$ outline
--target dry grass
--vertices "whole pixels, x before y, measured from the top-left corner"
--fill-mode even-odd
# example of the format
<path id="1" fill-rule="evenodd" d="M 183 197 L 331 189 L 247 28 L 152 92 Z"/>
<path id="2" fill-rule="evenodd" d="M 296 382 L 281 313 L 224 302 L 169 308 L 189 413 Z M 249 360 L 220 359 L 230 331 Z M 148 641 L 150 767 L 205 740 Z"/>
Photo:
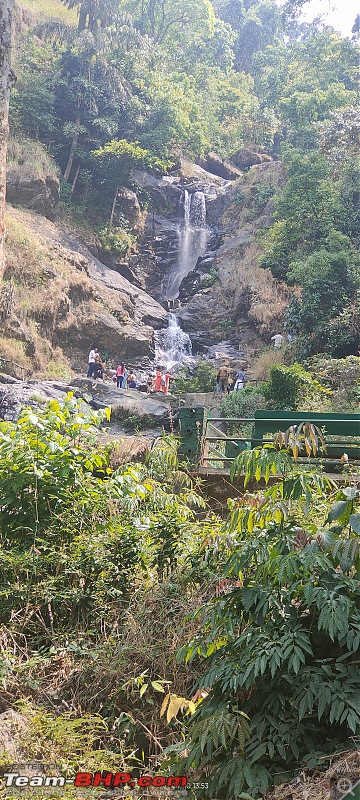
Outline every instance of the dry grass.
<path id="1" fill-rule="evenodd" d="M 61 348 L 57 346 L 56 335 L 59 325 L 70 324 L 75 314 L 77 318 L 82 319 L 92 312 L 95 316 L 103 310 L 104 304 L 110 306 L 113 299 L 106 289 L 101 296 L 86 272 L 86 259 L 56 242 L 49 242 L 42 236 L 39 224 L 44 222 L 42 217 L 9 207 L 6 215 L 7 235 L 7 263 L 4 279 L 14 284 L 14 302 L 10 315 L 5 321 L 1 351 L 3 355 L 25 366 L 34 377 L 71 380 L 72 372 L 69 361 Z"/>
<path id="2" fill-rule="evenodd" d="M 6 261 L 5 280 L 13 279 L 16 283 L 20 283 L 24 286 L 33 288 L 39 285 L 42 279 L 42 267 L 45 260 L 45 250 L 41 246 L 37 237 L 33 235 L 25 225 L 12 215 L 8 213 L 6 216 Z"/>
<path id="3" fill-rule="evenodd" d="M 25 343 L 14 338 L 12 339 L 8 339 L 4 337 L 0 337 L 0 356 L 4 359 L 19 365 L 27 372 L 31 373 L 32 364 L 30 358 L 26 356 L 25 349 Z M 15 377 L 22 377 L 18 373 L 15 366 L 13 368 L 10 363 L 7 366 L 7 372 Z"/>
<path id="4" fill-rule="evenodd" d="M 23 139 L 21 142 L 14 139 L 10 139 L 7 156 L 8 176 L 12 183 L 32 181 L 41 179 L 47 176 L 57 177 L 58 171 L 53 160 L 50 157 L 42 144 L 31 139 Z"/>
<path id="5" fill-rule="evenodd" d="M 76 24 L 77 18 L 76 11 L 67 9 L 61 0 L 22 0 L 22 5 L 31 11 L 36 18 L 40 21 L 45 20 L 50 18 L 59 20 L 70 25 Z"/>
<path id="6" fill-rule="evenodd" d="M 339 800 L 344 794 L 346 787 L 349 789 L 359 781 L 360 769 L 360 750 L 356 751 L 349 751 L 337 754 L 332 757 L 332 764 L 325 772 L 309 774 L 304 771 L 296 778 L 269 791 L 266 795 L 265 800 Z"/>
<path id="7" fill-rule="evenodd" d="M 269 369 L 275 364 L 284 364 L 284 356 L 283 351 L 272 348 L 268 348 L 259 353 L 254 359 L 251 366 L 251 374 L 255 380 L 267 380 L 269 376 Z"/>
<path id="8" fill-rule="evenodd" d="M 149 451 L 151 446 L 152 440 L 149 438 L 137 436 L 133 436 L 129 437 L 125 437 L 121 442 L 116 442 L 111 452 L 111 456 L 110 463 L 112 468 L 115 469 L 124 464 L 135 461 L 144 461 L 146 455 Z"/>
<path id="9" fill-rule="evenodd" d="M 178 732 L 160 717 L 160 709 L 164 695 L 150 687 L 142 699 L 139 695 L 139 687 L 135 680 L 145 669 L 150 680 L 168 680 L 171 692 L 188 698 L 198 675 L 194 667 L 176 663 L 175 654 L 181 645 L 195 636 L 199 626 L 198 621 L 194 620 L 194 612 L 208 597 L 208 587 L 189 594 L 181 584 L 181 575 L 177 575 L 177 588 L 170 585 L 150 585 L 146 591 L 140 585 L 134 586 L 133 598 L 125 611 L 119 604 L 118 618 L 110 627 L 103 621 L 104 640 L 92 648 L 91 654 L 80 657 L 64 648 L 52 656 L 40 659 L 29 652 L 26 637 L 4 628 L 0 631 L 0 655 L 6 652 L 16 666 L 8 677 L 4 701 L 13 704 L 23 698 L 29 700 L 37 707 L 41 706 L 55 714 L 70 708 L 78 716 L 99 713 L 107 717 L 112 723 L 123 711 L 136 720 L 137 730 L 142 731 L 151 760 L 156 761 L 163 749 L 178 738 Z"/>

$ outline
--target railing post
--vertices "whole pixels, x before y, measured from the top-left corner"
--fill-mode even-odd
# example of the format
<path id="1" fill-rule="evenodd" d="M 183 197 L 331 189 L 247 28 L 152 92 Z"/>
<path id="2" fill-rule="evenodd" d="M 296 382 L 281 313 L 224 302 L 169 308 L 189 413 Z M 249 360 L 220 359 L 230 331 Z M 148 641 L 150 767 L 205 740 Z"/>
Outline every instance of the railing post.
<path id="1" fill-rule="evenodd" d="M 209 412 L 206 408 L 202 407 L 196 408 L 181 408 L 179 412 L 179 421 L 180 443 L 178 453 L 181 458 L 189 460 L 190 464 L 194 466 L 198 464 L 201 458 L 206 430 L 206 425 Z"/>

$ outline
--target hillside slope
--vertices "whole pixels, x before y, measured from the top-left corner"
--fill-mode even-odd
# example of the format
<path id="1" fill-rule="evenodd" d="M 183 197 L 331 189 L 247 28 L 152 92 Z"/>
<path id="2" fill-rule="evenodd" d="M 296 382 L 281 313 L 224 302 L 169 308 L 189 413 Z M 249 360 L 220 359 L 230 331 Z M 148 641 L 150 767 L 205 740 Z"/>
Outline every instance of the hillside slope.
<path id="1" fill-rule="evenodd" d="M 42 216 L 9 206 L 7 214 L 7 264 L 6 277 L 8 281 L 2 304 L 3 327 L 0 342 L 0 355 L 16 362 L 35 374 L 68 378 L 72 370 L 83 371 L 87 351 L 94 342 L 107 358 L 131 360 L 134 366 L 152 356 L 153 330 L 165 325 L 166 315 L 164 309 L 145 292 L 134 287 L 124 278 L 95 259 L 79 240 Z"/>

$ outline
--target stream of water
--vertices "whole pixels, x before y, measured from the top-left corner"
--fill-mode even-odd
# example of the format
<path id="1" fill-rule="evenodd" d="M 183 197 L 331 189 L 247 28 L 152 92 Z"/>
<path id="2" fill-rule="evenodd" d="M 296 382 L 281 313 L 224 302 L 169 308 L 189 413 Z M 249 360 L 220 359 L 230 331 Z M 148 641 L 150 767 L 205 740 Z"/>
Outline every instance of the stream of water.
<path id="1" fill-rule="evenodd" d="M 178 253 L 175 267 L 169 275 L 164 285 L 164 295 L 169 300 L 175 300 L 178 296 L 181 282 L 195 267 L 199 257 L 205 254 L 211 231 L 206 226 L 206 200 L 204 192 L 198 191 L 190 194 L 185 188 L 183 198 L 183 219 L 177 228 L 178 244 Z M 190 336 L 182 330 L 174 313 L 168 313 L 168 328 L 157 333 L 155 339 L 155 352 L 156 362 L 170 370 L 187 363 L 192 355 L 192 348 Z"/>

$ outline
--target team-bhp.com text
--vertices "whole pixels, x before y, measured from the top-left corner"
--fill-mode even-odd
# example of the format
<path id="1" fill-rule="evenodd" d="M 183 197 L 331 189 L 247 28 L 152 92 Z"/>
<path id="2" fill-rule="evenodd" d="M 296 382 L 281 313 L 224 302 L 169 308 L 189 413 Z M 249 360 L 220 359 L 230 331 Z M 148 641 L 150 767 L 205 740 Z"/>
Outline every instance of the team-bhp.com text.
<path id="1" fill-rule="evenodd" d="M 87 772 L 80 772 L 76 774 L 75 778 L 67 778 L 63 776 L 27 776 L 16 773 L 5 773 L 3 777 L 5 782 L 5 787 L 61 787 L 67 785 L 72 785 L 76 787 L 95 787 L 114 788 L 123 786 L 136 787 L 162 787 L 183 788 L 187 787 L 188 782 L 186 776 L 156 776 L 144 775 L 137 777 L 132 777 L 130 773 L 115 773 L 102 771 L 93 773 Z"/>

